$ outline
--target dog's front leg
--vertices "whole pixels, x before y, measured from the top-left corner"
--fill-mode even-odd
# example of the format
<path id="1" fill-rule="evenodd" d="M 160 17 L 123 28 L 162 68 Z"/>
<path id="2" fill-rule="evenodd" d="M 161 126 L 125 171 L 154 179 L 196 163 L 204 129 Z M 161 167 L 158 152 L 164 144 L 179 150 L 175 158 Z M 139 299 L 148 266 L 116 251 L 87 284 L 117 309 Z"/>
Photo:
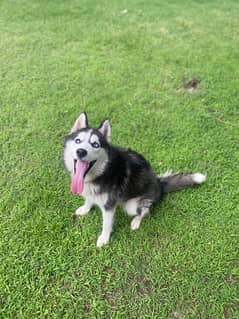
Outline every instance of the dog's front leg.
<path id="1" fill-rule="evenodd" d="M 97 247 L 100 247 L 108 243 L 110 238 L 110 233 L 111 235 L 114 220 L 115 208 L 116 207 L 111 208 L 107 208 L 106 210 L 105 206 L 104 208 L 102 208 L 103 226 L 101 235 L 98 238 L 97 243 Z"/>
<path id="2" fill-rule="evenodd" d="M 84 215 L 88 213 L 93 205 L 93 203 L 89 198 L 87 199 L 86 197 L 84 205 L 80 206 L 75 212 L 75 217 L 83 216 Z"/>

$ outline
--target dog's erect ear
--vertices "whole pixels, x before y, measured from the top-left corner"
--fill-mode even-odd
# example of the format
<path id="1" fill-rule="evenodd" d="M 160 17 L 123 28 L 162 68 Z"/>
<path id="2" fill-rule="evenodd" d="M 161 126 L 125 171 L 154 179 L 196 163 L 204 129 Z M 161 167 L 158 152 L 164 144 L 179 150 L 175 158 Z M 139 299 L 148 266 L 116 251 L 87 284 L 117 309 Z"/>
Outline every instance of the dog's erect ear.
<path id="1" fill-rule="evenodd" d="M 108 119 L 104 120 L 101 124 L 98 129 L 103 135 L 107 141 L 108 142 L 110 142 L 111 132 L 111 128 L 110 123 Z"/>
<path id="2" fill-rule="evenodd" d="M 70 133 L 76 132 L 77 130 L 82 129 L 88 126 L 88 123 L 87 114 L 84 112 L 79 115 L 79 116 L 76 120 L 72 128 L 71 127 L 71 131 Z"/>

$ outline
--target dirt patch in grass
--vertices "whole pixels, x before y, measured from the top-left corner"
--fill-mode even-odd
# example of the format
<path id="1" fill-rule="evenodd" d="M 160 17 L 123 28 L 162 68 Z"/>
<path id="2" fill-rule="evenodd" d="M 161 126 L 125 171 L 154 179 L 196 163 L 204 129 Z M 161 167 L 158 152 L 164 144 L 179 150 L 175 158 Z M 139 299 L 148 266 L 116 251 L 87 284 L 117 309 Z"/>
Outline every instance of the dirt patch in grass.
<path id="1" fill-rule="evenodd" d="M 239 275 L 234 275 L 230 274 L 226 277 L 226 281 L 230 284 L 235 284 L 235 283 L 239 284 Z"/>
<path id="2" fill-rule="evenodd" d="M 183 319 L 182 315 L 175 311 L 173 313 L 173 319 Z"/>
<path id="3" fill-rule="evenodd" d="M 192 93 L 198 91 L 200 83 L 201 83 L 201 79 L 195 77 L 191 79 L 184 79 L 183 82 L 183 86 L 184 90 L 185 90 L 190 93 Z"/>
<path id="4" fill-rule="evenodd" d="M 109 282 L 108 281 L 109 279 L 113 279 L 113 281 L 117 282 L 116 273 L 111 267 L 107 266 L 105 266 L 103 270 L 102 277 L 103 277 L 101 285 L 101 290 L 103 299 L 109 304 L 114 307 L 116 307 L 118 303 L 119 297 L 120 299 L 121 290 L 118 288 L 110 286 Z"/>
<path id="5" fill-rule="evenodd" d="M 83 307 L 84 311 L 84 313 L 90 313 L 92 310 L 92 308 L 90 304 L 89 303 L 85 303 Z"/>
<path id="6" fill-rule="evenodd" d="M 136 277 L 137 281 L 137 283 L 136 288 L 138 292 L 142 294 L 146 294 L 151 296 L 153 293 L 152 282 L 149 280 L 145 278 L 143 278 L 145 277 L 141 275 Z"/>
<path id="7" fill-rule="evenodd" d="M 129 276 L 129 280 L 128 289 L 130 285 L 131 286 L 135 286 L 137 292 L 143 295 L 147 295 L 152 296 L 153 294 L 153 286 L 151 280 L 147 279 L 143 274 L 132 274 Z"/>
<path id="8" fill-rule="evenodd" d="M 112 306 L 115 307 L 118 305 L 120 299 L 125 296 L 129 296 L 136 291 L 138 295 L 145 295 L 152 296 L 154 292 L 153 287 L 151 280 L 147 278 L 144 274 L 136 273 L 130 273 L 127 277 L 126 283 L 120 287 L 116 286 L 112 286 L 112 282 L 116 284 L 118 282 L 117 275 L 113 269 L 108 266 L 104 268 L 103 273 L 101 287 L 101 291 L 103 299 Z"/>

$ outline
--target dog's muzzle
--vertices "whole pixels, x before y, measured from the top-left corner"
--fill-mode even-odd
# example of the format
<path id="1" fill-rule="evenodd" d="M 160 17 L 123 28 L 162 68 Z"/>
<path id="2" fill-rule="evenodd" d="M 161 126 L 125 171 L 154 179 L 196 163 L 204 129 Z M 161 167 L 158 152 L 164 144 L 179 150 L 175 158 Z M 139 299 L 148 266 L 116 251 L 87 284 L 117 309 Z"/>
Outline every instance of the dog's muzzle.
<path id="1" fill-rule="evenodd" d="M 81 159 L 87 155 L 87 151 L 84 149 L 78 149 L 77 148 L 76 153 L 79 159 Z"/>

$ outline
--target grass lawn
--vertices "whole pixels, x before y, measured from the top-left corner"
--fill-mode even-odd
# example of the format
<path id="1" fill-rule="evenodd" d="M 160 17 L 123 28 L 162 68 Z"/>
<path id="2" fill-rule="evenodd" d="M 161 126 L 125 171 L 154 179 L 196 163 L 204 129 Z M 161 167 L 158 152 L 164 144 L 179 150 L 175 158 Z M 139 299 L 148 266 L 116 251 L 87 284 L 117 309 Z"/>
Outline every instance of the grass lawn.
<path id="1" fill-rule="evenodd" d="M 0 186 L 0 318 L 75 318 L 79 318 L 235 319 L 239 319 L 239 191 L 238 187 L 239 129 L 239 1 L 147 0 L 97 1 L 89 0 L 49 1 L 3 0 L 0 4 L 0 145 L 1 149 L 0 166 L 1 171 Z M 170 169 L 177 171 L 198 171 L 208 174 L 208 181 L 199 187 L 168 195 L 144 222 L 139 230 L 134 232 L 130 230 L 130 219 L 119 209 L 117 213 L 114 231 L 109 244 L 101 249 L 96 249 L 96 240 L 101 230 L 101 215 L 97 207 L 74 226 L 71 213 L 82 204 L 82 199 L 70 193 L 70 180 L 62 161 L 62 147 L 64 138 L 80 111 L 86 111 L 93 127 L 106 117 L 110 118 L 112 126 L 112 139 L 114 144 L 132 148 L 144 154 L 158 174 Z M 190 86 L 190 79 L 200 82 Z"/>

